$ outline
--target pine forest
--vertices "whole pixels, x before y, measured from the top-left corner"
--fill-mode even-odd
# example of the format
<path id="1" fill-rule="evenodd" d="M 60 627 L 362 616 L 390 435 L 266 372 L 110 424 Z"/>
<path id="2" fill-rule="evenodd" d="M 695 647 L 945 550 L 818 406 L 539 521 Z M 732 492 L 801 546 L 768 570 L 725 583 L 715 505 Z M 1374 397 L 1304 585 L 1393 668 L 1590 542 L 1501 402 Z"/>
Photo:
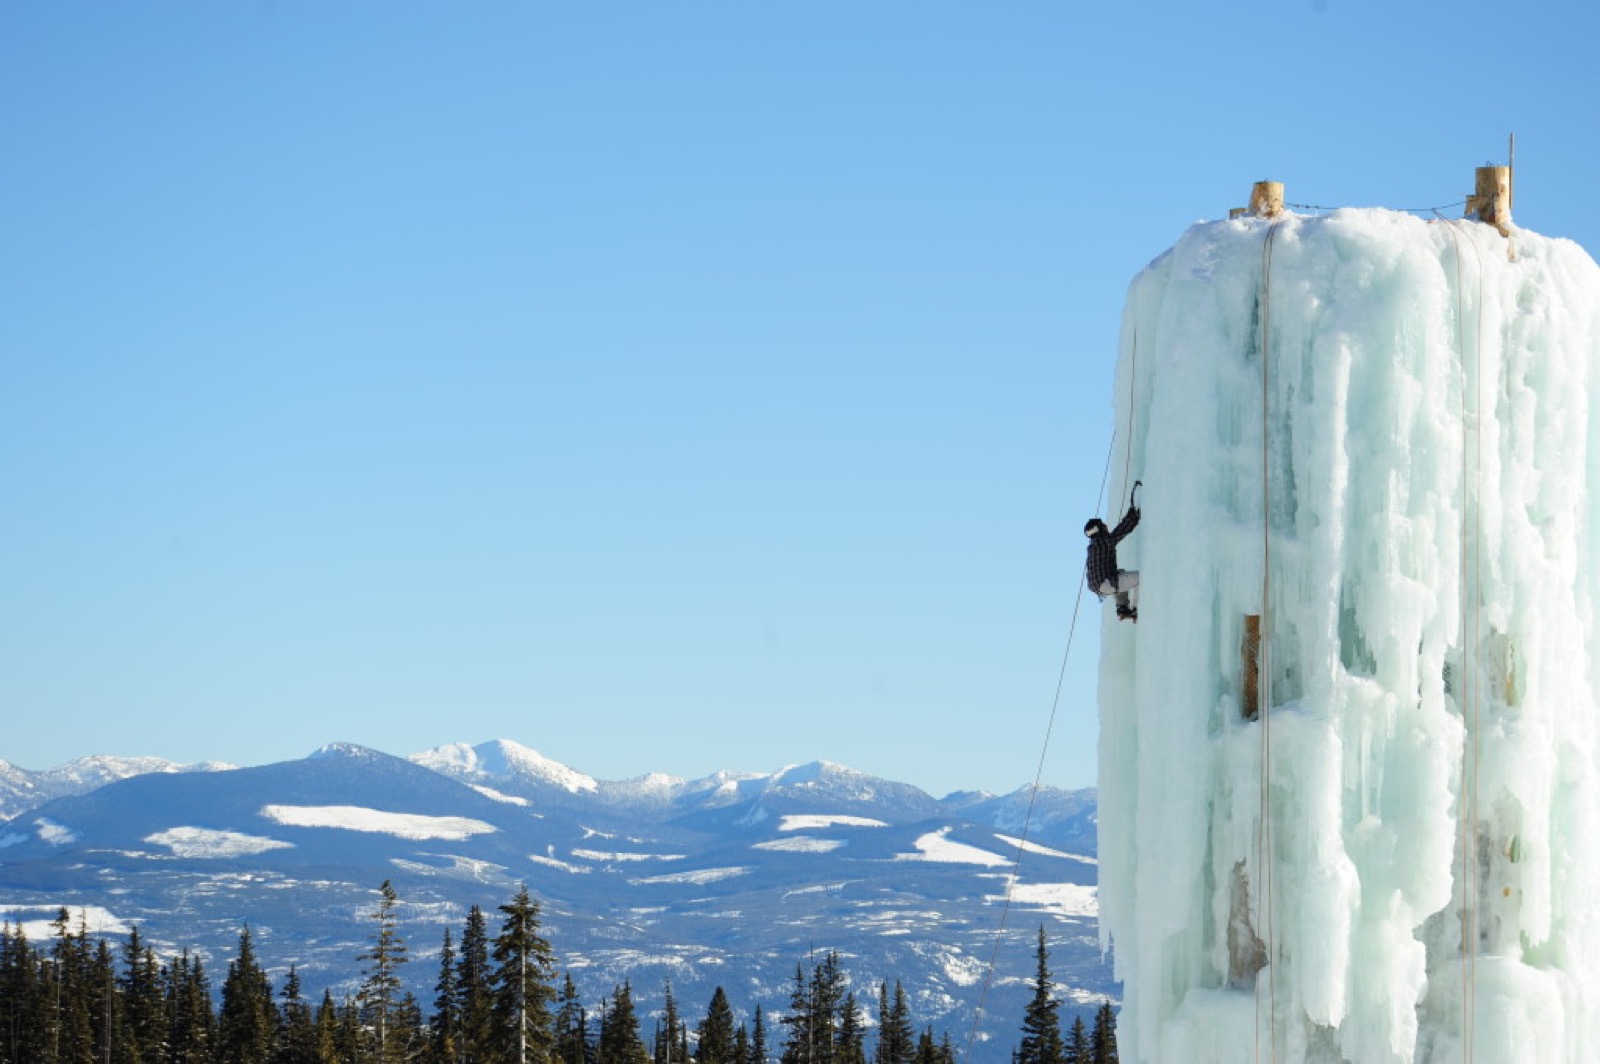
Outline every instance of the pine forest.
<path id="1" fill-rule="evenodd" d="M 599 1000 L 584 1002 L 541 931 L 539 903 L 524 888 L 491 915 L 475 904 L 454 936 L 448 928 L 424 975 L 412 972 L 396 892 L 386 880 L 379 889 L 365 949 L 354 958 L 359 974 L 345 993 L 307 991 L 292 964 L 277 987 L 257 959 L 247 925 L 224 972 L 212 973 L 194 951 L 161 957 L 134 928 L 116 941 L 94 936 L 63 907 L 46 942 L 32 943 L 21 927 L 6 923 L 0 931 L 0 1064 L 966 1064 L 972 1047 L 915 1022 L 905 989 L 898 981 L 878 980 L 862 995 L 834 951 L 808 957 L 792 971 L 788 1009 L 770 1017 L 759 1004 L 740 1011 L 719 986 L 698 1018 L 675 1001 L 670 983 L 662 987 L 657 1009 L 642 1015 L 634 987 L 626 979 Z M 1030 999 L 1022 1017 L 996 1027 L 980 1057 L 989 1059 L 1011 1038 L 1010 1064 L 1110 1064 L 1117 1061 L 1114 1013 L 1103 1003 L 1088 1026 L 1078 1014 L 1064 1030 L 1041 927 Z M 432 985 L 424 1000 L 407 987 Z"/>

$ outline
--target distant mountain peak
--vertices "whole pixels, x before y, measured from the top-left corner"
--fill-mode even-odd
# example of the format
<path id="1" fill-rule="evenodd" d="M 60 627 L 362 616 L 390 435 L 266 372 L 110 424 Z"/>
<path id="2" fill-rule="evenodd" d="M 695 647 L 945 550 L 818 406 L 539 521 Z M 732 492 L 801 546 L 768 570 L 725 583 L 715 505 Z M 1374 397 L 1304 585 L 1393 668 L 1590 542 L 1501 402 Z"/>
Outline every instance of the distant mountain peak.
<path id="1" fill-rule="evenodd" d="M 87 755 L 43 771 L 25 769 L 0 760 L 0 821 L 5 821 L 54 798 L 85 793 L 112 782 L 132 777 L 153 774 L 226 771 L 237 767 L 230 764 L 211 762 L 183 765 L 160 757 L 144 756 Z"/>
<path id="2" fill-rule="evenodd" d="M 307 760 L 339 759 L 364 760 L 375 760 L 389 756 L 373 749 L 359 744 L 347 742 L 332 742 L 319 747 L 308 756 Z"/>
<path id="3" fill-rule="evenodd" d="M 592 793 L 599 789 L 595 779 L 548 758 L 532 748 L 506 738 L 472 745 L 463 743 L 449 744 L 413 755 L 410 760 L 420 765 L 456 778 L 473 782 L 518 780 L 545 784 L 573 794 Z"/>

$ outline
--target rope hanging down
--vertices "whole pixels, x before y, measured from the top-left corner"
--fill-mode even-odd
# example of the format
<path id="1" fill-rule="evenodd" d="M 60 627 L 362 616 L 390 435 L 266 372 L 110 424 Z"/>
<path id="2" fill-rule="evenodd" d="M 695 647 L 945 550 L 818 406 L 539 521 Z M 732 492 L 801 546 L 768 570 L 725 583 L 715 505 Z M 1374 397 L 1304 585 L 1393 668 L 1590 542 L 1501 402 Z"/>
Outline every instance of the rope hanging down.
<path id="1" fill-rule="evenodd" d="M 1138 332 L 1134 330 L 1132 338 L 1128 387 L 1127 422 L 1125 432 L 1126 447 L 1123 480 L 1124 489 L 1123 510 L 1134 500 L 1128 495 L 1134 435 L 1133 431 L 1135 416 L 1135 393 L 1137 385 Z M 1115 447 L 1115 432 L 1112 439 Z M 1102 497 L 1104 493 L 1104 485 L 1102 485 Z"/>
<path id="2" fill-rule="evenodd" d="M 1482 436 L 1479 425 L 1482 414 L 1482 325 L 1484 294 L 1483 253 L 1467 234 L 1477 262 L 1477 294 L 1473 363 L 1469 381 L 1465 327 L 1462 228 L 1456 220 L 1442 219 L 1451 231 L 1455 249 L 1455 309 L 1457 341 L 1460 347 L 1459 413 L 1461 428 L 1461 501 L 1459 543 L 1458 629 L 1462 646 L 1457 696 L 1467 740 L 1463 747 L 1460 806 L 1464 811 L 1458 832 L 1462 899 L 1461 928 L 1462 1060 L 1469 1064 L 1475 1059 L 1476 958 L 1478 951 L 1478 840 L 1482 682 L 1472 661 L 1482 638 L 1481 582 L 1482 564 L 1482 538 L 1471 512 L 1482 495 Z M 1476 489 L 1469 498 L 1469 485 Z"/>
<path id="3" fill-rule="evenodd" d="M 963 1051 L 963 1061 L 970 1061 L 998 963 L 998 954 L 1007 925 L 1015 886 L 1018 880 L 1042 779 L 1050 742 L 1057 717 L 1067 669 L 1087 581 L 1086 576 L 1079 579 L 1077 594 L 1057 678 L 1046 729 L 1014 860 L 1007 881 L 997 928 L 973 1020 Z M 1113 434 L 1095 504 L 1097 513 L 1104 499 L 1117 437 Z"/>
<path id="4" fill-rule="evenodd" d="M 1257 832 L 1257 868 L 1259 873 L 1269 982 L 1269 1059 L 1277 1060 L 1277 965 L 1274 941 L 1275 907 L 1271 863 L 1273 847 L 1270 792 L 1271 784 L 1271 651 L 1270 574 L 1271 570 L 1270 447 L 1270 323 L 1271 270 L 1274 242 L 1280 223 L 1275 221 L 1269 228 L 1264 242 L 1260 304 L 1261 410 L 1262 442 L 1261 463 L 1262 485 L 1262 577 L 1260 611 L 1258 709 L 1261 737 L 1260 793 Z M 1256 1061 L 1260 1062 L 1260 988 L 1255 994 L 1256 1015 Z"/>

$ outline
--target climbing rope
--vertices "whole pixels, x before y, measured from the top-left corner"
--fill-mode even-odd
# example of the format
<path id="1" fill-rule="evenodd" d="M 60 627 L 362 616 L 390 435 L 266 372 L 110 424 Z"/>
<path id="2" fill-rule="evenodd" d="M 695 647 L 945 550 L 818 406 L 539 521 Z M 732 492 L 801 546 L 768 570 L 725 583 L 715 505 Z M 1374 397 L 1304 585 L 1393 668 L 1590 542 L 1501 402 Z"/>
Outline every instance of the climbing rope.
<path id="1" fill-rule="evenodd" d="M 1138 333 L 1135 329 L 1132 336 L 1128 390 L 1128 399 L 1125 460 L 1123 477 L 1124 493 L 1121 509 L 1126 510 L 1130 502 L 1131 461 L 1134 442 L 1133 437 L 1133 430 L 1137 376 Z M 1102 484 L 1102 496 L 1104 492 L 1104 484 Z M 1113 435 L 1113 445 L 1116 443 Z"/>
<path id="2" fill-rule="evenodd" d="M 1459 628 L 1462 645 L 1458 702 L 1467 738 L 1463 748 L 1459 833 L 1460 879 L 1462 894 L 1461 933 L 1462 1054 L 1464 1064 L 1470 1064 L 1475 1056 L 1476 963 L 1478 948 L 1478 852 L 1477 833 L 1481 764 L 1481 680 L 1473 666 L 1473 652 L 1482 645 L 1481 575 L 1482 571 L 1482 538 L 1469 511 L 1482 496 L 1482 330 L 1484 283 L 1483 258 L 1476 242 L 1468 238 L 1477 262 L 1478 283 L 1473 362 L 1469 389 L 1464 298 L 1462 228 L 1456 220 L 1440 218 L 1450 229 L 1455 249 L 1455 310 L 1457 339 L 1460 349 L 1459 412 L 1462 436 L 1461 467 L 1462 486 L 1459 543 Z M 1468 405 L 1469 390 L 1473 398 L 1470 411 Z M 1476 486 L 1476 492 L 1469 497 L 1469 487 Z"/>
<path id="3" fill-rule="evenodd" d="M 1258 714 L 1261 736 L 1260 800 L 1257 831 L 1257 865 L 1261 880 L 1262 911 L 1269 978 L 1269 1057 L 1277 1061 L 1277 966 L 1274 939 L 1275 912 L 1272 861 L 1273 840 L 1270 791 L 1271 785 L 1271 648 L 1270 583 L 1271 561 L 1270 538 L 1270 323 L 1271 267 L 1275 239 L 1280 223 L 1273 221 L 1264 240 L 1260 304 L 1261 406 L 1262 428 L 1262 576 L 1258 670 Z M 1256 1060 L 1260 1062 L 1260 989 L 1256 993 Z"/>
<path id="4" fill-rule="evenodd" d="M 1086 573 L 1078 580 L 1078 588 L 1035 775 L 1016 850 L 1016 855 L 1007 879 L 997 928 L 973 1020 L 963 1052 L 963 1061 L 970 1060 L 984 1013 L 987 999 L 998 964 L 998 954 L 1006 930 L 1015 887 L 1018 879 L 1045 767 L 1049 747 L 1056 721 L 1087 579 Z M 1112 441 L 1108 450 L 1100 488 L 1096 496 L 1095 511 L 1098 512 L 1104 499 L 1117 438 L 1114 431 Z"/>

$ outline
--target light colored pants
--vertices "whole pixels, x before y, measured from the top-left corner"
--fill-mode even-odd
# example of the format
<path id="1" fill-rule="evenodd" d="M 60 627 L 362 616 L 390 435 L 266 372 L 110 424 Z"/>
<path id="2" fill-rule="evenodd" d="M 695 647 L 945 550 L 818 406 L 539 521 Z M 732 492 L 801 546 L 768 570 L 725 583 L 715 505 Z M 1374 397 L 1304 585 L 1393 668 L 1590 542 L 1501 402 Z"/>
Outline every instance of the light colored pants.
<path id="1" fill-rule="evenodd" d="M 1096 591 L 1103 596 L 1115 595 L 1119 609 L 1130 609 L 1136 596 L 1129 593 L 1135 592 L 1139 585 L 1139 575 L 1138 571 L 1119 570 L 1114 580 L 1104 581 Z"/>

